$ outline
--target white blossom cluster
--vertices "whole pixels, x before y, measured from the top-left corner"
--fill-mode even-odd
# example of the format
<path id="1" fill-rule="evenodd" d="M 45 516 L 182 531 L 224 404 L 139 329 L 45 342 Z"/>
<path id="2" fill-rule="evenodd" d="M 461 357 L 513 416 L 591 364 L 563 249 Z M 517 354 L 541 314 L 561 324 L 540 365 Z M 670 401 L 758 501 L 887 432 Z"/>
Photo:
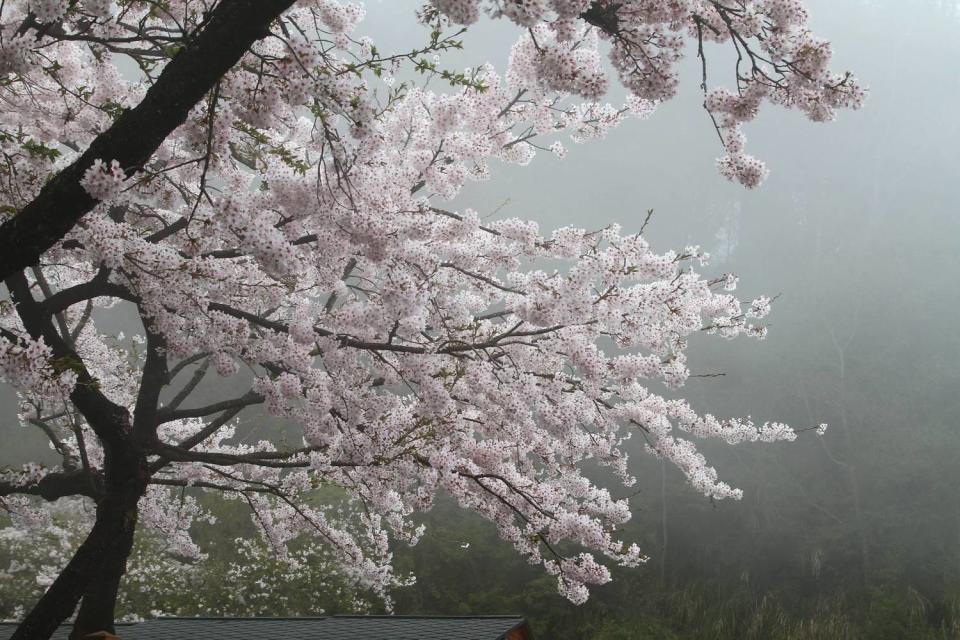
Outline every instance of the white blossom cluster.
<path id="1" fill-rule="evenodd" d="M 108 165 L 100 159 L 96 159 L 92 165 L 86 172 L 80 183 L 90 196 L 97 200 L 108 201 L 120 194 L 125 179 L 125 175 L 117 160 L 112 160 Z"/>
<path id="2" fill-rule="evenodd" d="M 0 336 L 0 378 L 16 388 L 25 389 L 37 389 L 48 395 L 68 394 L 73 387 L 77 377 L 68 370 L 57 371 L 51 364 L 51 351 L 41 340 L 36 340 L 26 337 L 14 341 L 5 336 Z"/>
<path id="3" fill-rule="evenodd" d="M 637 98 L 656 103 L 675 97 L 679 80 L 676 68 L 690 40 L 694 40 L 703 63 L 705 103 L 728 153 L 717 160 L 720 174 L 749 188 L 757 187 L 768 174 L 765 164 L 742 151 L 746 140 L 740 127 L 755 117 L 764 101 L 799 110 L 815 121 L 834 120 L 838 108 L 859 109 L 866 93 L 850 73 L 834 73 L 829 67 L 832 55 L 831 44 L 810 33 L 808 14 L 800 0 L 619 0 L 532 0 L 520 2 L 501 0 L 433 0 L 433 5 L 453 23 L 472 24 L 484 13 L 506 18 L 530 31 L 513 52 L 516 59 L 522 58 L 523 73 L 542 89 L 572 93 L 593 101 L 605 94 L 608 74 L 597 48 L 597 38 L 608 43 L 608 58 L 620 82 Z M 735 92 L 720 86 L 707 90 L 707 49 L 711 43 L 733 47 L 739 60 L 735 76 Z"/>

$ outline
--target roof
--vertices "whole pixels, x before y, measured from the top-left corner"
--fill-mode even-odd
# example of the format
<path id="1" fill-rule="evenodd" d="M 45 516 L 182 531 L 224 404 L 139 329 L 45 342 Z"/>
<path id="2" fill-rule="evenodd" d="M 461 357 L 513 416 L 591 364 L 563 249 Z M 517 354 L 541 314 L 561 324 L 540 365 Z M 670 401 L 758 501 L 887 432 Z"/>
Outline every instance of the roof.
<path id="1" fill-rule="evenodd" d="M 533 636 L 524 618 L 517 616 L 434 617 L 402 616 L 330 616 L 314 618 L 162 618 L 136 623 L 117 623 L 116 634 L 123 640 L 169 640 L 173 638 L 193 640 L 235 640 L 239 638 L 269 638 L 273 640 L 532 640 Z M 54 640 L 67 640 L 70 625 L 63 625 L 53 637 Z M 0 623 L 0 631 L 12 630 L 16 625 L 12 623 Z"/>

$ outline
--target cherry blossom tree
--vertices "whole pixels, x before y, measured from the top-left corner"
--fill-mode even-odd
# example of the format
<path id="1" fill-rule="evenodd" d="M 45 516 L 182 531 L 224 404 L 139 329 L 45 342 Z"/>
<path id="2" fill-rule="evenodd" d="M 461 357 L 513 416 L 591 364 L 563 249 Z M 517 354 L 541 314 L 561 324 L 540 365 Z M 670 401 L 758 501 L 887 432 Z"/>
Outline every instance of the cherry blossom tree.
<path id="1" fill-rule="evenodd" d="M 830 72 L 831 45 L 810 33 L 800 0 L 434 0 L 421 7 L 424 42 L 407 52 L 385 52 L 358 32 L 363 8 L 334 0 L 6 0 L 0 4 L 1 268 L 8 294 L 0 303 L 0 373 L 18 392 L 20 422 L 44 433 L 61 462 L 53 467 L 33 462 L 0 472 L 0 497 L 16 528 L 42 526 L 56 500 L 93 503 L 89 532 L 12 637 L 45 638 L 78 607 L 73 637 L 112 628 L 116 596 L 137 525 L 159 531 L 182 556 L 199 553 L 189 534 L 192 521 L 208 517 L 194 495 L 201 490 L 246 504 L 264 540 L 279 558 L 302 536 L 313 536 L 328 547 L 330 569 L 388 600 L 390 590 L 410 580 L 392 569 L 391 545 L 416 542 L 423 531 L 415 521 L 441 491 L 495 523 L 502 538 L 557 578 L 559 591 L 578 604 L 609 577 L 608 564 L 637 565 L 646 557 L 616 533 L 631 515 L 627 500 L 588 476 L 582 464 L 602 465 L 626 488 L 633 484 L 624 444 L 633 436 L 681 470 L 694 488 L 712 499 L 739 498 L 697 450 L 693 439 L 718 438 L 728 443 L 789 440 L 797 433 L 786 425 L 717 418 L 653 388 L 679 389 L 687 378 L 686 341 L 693 333 L 763 337 L 769 298 L 743 304 L 732 294 L 736 277 L 700 275 L 708 256 L 695 247 L 661 253 L 619 227 L 541 231 L 534 221 L 512 218 L 484 222 L 475 210 L 448 205 L 466 182 L 488 179 L 491 163 L 526 165 L 540 149 L 565 155 L 564 139 L 578 143 L 604 137 L 626 118 L 646 116 L 677 92 L 677 64 L 690 47 L 702 61 L 704 105 L 722 143 L 721 175 L 756 188 L 768 171 L 745 152 L 742 128 L 766 102 L 800 110 L 818 122 L 861 104 L 865 94 L 852 75 Z M 484 14 L 519 26 L 508 68 L 446 69 L 443 53 L 461 47 L 460 33 Z M 297 437 L 237 438 L 236 420 L 257 410 L 298 427 Z M 708 87 L 707 51 L 727 45 L 737 54 L 731 88 Z M 135 310 L 141 325 L 132 336 L 108 335 L 95 319 L 122 309 Z M 625 105 L 602 102 L 612 75 L 630 91 Z M 211 387 L 223 394 L 212 402 L 198 397 Z"/>

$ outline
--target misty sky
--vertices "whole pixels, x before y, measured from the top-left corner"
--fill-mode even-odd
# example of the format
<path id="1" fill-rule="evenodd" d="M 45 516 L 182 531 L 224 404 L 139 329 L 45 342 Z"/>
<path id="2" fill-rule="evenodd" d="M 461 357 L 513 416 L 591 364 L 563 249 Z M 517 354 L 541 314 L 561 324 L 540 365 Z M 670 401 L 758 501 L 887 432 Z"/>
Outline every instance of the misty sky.
<path id="1" fill-rule="evenodd" d="M 458 202 L 490 215 L 509 199 L 499 214 L 535 218 L 545 229 L 568 224 L 593 227 L 618 220 L 628 230 L 639 229 L 648 208 L 656 209 L 646 235 L 658 250 L 701 244 L 717 257 L 707 271 L 738 273 L 743 297 L 778 293 L 767 341 L 696 339 L 689 358 L 694 373 L 726 372 L 726 377 L 691 380 L 684 392 L 698 409 L 722 415 L 752 414 L 755 419 L 784 419 L 799 427 L 829 421 L 828 446 L 847 434 L 848 445 L 869 455 L 872 440 L 907 434 L 931 422 L 951 424 L 960 406 L 955 392 L 960 378 L 956 321 L 960 288 L 960 194 L 958 104 L 960 100 L 960 3 L 934 0 L 808 0 L 814 31 L 834 43 L 834 69 L 853 71 L 871 90 L 866 107 L 860 112 L 842 112 L 836 123 L 814 124 L 795 113 L 768 106 L 746 129 L 749 152 L 765 160 L 773 173 L 759 190 L 749 192 L 720 178 L 713 167 L 720 145 L 702 108 L 697 60 L 690 59 L 682 66 L 681 93 L 646 121 L 630 121 L 605 140 L 574 147 L 563 161 L 543 153 L 526 169 L 511 167 L 465 192 Z M 363 28 L 388 50 L 402 50 L 424 36 L 412 16 L 417 0 L 371 0 Z M 485 21 L 471 30 L 457 63 L 474 66 L 488 60 L 502 70 L 516 29 L 504 21 Z M 776 447 L 782 459 L 826 466 L 826 450 L 806 443 Z M 721 51 L 713 49 L 710 84 L 731 84 L 732 70 Z M 720 475 L 735 482 L 743 476 L 742 465 L 721 462 Z M 841 421 L 850 426 L 845 435 L 837 431 Z"/>

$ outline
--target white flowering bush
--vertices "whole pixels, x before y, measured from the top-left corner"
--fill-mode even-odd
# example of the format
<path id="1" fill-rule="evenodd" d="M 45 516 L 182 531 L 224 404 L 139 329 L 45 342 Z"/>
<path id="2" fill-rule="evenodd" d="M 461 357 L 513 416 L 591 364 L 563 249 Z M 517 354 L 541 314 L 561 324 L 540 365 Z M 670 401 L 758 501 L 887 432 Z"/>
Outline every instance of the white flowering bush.
<path id="1" fill-rule="evenodd" d="M 142 528 L 131 551 L 123 586 L 118 596 L 118 612 L 123 620 L 138 620 L 160 616 L 206 616 L 215 615 L 245 617 L 271 616 L 283 611 L 284 615 L 314 616 L 337 612 L 361 612 L 382 604 L 381 599 L 371 600 L 372 594 L 356 588 L 330 561 L 326 546 L 312 538 L 304 538 L 281 558 L 259 537 L 226 537 L 207 544 L 201 557 L 183 555 L 162 529 Z M 41 520 L 24 520 L 15 514 L 0 531 L 0 620 L 18 620 L 53 581 L 85 536 L 92 523 L 94 506 L 79 499 L 65 499 L 48 509 Z"/>

